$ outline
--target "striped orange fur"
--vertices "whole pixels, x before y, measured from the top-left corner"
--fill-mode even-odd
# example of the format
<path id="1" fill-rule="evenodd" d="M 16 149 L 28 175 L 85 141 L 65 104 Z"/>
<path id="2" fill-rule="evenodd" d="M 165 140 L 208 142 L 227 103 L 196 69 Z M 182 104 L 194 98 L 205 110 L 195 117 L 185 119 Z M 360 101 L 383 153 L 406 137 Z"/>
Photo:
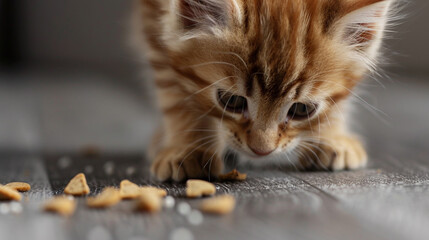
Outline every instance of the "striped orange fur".
<path id="1" fill-rule="evenodd" d="M 365 74 L 376 66 L 378 52 L 393 0 L 158 0 L 140 0 L 137 31 L 142 40 L 140 44 L 153 69 L 159 108 L 163 115 L 163 120 L 150 148 L 150 156 L 153 160 L 152 172 L 160 181 L 169 180 L 181 181 L 188 178 L 205 178 L 219 175 L 223 169 L 222 158 L 226 150 L 231 150 L 256 163 L 267 162 L 273 159 L 280 161 L 299 161 L 303 166 L 337 170 L 363 167 L 367 160 L 365 151 L 357 137 L 347 129 L 346 111 L 347 99 L 353 94 L 353 88 L 361 81 Z"/>

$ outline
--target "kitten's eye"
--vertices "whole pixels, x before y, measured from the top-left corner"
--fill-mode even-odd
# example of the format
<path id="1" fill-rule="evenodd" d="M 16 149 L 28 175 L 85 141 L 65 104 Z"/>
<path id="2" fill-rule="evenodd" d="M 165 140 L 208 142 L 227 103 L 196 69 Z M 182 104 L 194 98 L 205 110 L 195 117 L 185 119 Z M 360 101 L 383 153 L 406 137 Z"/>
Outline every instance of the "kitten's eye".
<path id="1" fill-rule="evenodd" d="M 220 90 L 218 90 L 218 100 L 221 106 L 227 110 L 231 112 L 237 113 L 241 113 L 247 110 L 247 102 L 246 98 L 242 97 L 243 96 L 234 95 L 228 92 Z"/>
<path id="2" fill-rule="evenodd" d="M 289 119 L 300 120 L 306 119 L 310 117 L 316 112 L 316 108 L 317 108 L 315 104 L 314 104 L 294 103 L 290 109 L 288 113 L 288 117 Z"/>

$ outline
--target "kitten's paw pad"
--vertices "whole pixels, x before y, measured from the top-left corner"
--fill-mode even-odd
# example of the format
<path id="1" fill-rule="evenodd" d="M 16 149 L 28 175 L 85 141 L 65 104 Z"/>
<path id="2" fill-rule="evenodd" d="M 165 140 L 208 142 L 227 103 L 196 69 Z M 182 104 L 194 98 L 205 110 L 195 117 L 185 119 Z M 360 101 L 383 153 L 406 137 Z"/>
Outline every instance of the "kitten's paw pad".
<path id="1" fill-rule="evenodd" d="M 217 155 L 204 154 L 204 152 L 198 150 L 193 152 L 185 151 L 183 149 L 175 148 L 167 148 L 158 153 L 151 167 L 151 173 L 160 181 L 166 181 L 171 180 L 179 182 L 184 181 L 187 179 L 204 179 L 210 176 L 216 177 L 221 173 L 223 166 L 221 159 L 216 156 Z"/>
<path id="2" fill-rule="evenodd" d="M 317 149 L 313 152 L 317 153 L 317 157 L 315 161 L 313 156 L 312 166 L 317 165 L 318 168 L 324 169 L 328 169 L 336 171 L 346 169 L 351 170 L 358 169 L 364 167 L 367 163 L 367 155 L 365 150 L 359 140 L 353 137 L 345 136 L 338 136 L 327 142 L 321 143 Z M 307 166 L 310 165 L 307 161 Z"/>

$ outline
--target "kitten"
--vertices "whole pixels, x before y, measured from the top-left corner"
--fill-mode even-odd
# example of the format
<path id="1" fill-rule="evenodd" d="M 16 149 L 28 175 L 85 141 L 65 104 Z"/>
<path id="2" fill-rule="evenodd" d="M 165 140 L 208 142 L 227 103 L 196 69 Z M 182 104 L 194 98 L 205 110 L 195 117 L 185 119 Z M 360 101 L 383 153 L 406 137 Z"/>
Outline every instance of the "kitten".
<path id="1" fill-rule="evenodd" d="M 219 175 L 223 168 L 223 155 L 227 149 L 255 162 L 266 162 L 272 159 L 288 162 L 299 161 L 303 167 L 315 167 L 334 170 L 355 169 L 365 166 L 368 158 L 359 138 L 348 130 L 345 115 L 347 98 L 354 95 L 353 89 L 377 62 L 377 55 L 393 0 L 140 0 L 139 19 L 143 50 L 153 67 L 158 103 L 163 116 L 160 128 L 150 148 L 150 156 L 153 160 L 152 173 L 161 181 L 169 180 L 180 181 L 190 178 L 205 178 Z"/>

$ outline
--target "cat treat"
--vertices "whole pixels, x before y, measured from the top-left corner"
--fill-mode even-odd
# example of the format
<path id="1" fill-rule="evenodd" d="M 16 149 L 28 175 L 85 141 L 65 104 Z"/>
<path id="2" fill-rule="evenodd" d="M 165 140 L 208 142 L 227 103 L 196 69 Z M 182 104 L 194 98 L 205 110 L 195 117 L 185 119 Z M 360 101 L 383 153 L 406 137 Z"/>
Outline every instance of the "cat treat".
<path id="1" fill-rule="evenodd" d="M 167 195 L 167 191 L 163 189 L 150 186 L 145 186 L 141 187 L 141 192 L 144 193 L 151 192 L 159 196 L 160 197 L 166 197 Z"/>
<path id="2" fill-rule="evenodd" d="M 30 184 L 22 182 L 12 182 L 5 185 L 6 186 L 16 190 L 20 192 L 26 192 L 30 190 L 31 190 L 31 188 Z"/>
<path id="3" fill-rule="evenodd" d="M 77 196 L 86 195 L 90 193 L 90 190 L 88 185 L 87 184 L 86 178 L 84 174 L 83 173 L 79 173 L 70 181 L 64 190 L 64 193 L 71 195 Z"/>
<path id="4" fill-rule="evenodd" d="M 235 169 L 230 172 L 225 174 L 223 174 L 219 175 L 219 180 L 224 181 L 242 181 L 246 180 L 247 176 L 247 174 L 244 174 L 239 172 Z"/>
<path id="5" fill-rule="evenodd" d="M 153 191 L 146 191 L 138 197 L 137 202 L 137 210 L 152 213 L 158 212 L 161 210 L 162 206 L 162 199 L 160 195 Z"/>
<path id="6" fill-rule="evenodd" d="M 234 197 L 230 195 L 220 195 L 222 196 L 218 196 L 211 198 L 203 200 L 200 206 L 200 210 L 206 213 L 217 214 L 221 215 L 230 213 L 234 210 L 236 201 Z"/>
<path id="7" fill-rule="evenodd" d="M 0 185 L 0 200 L 11 200 L 20 201 L 22 197 L 20 193 L 16 190 L 10 187 L 2 185 Z"/>
<path id="8" fill-rule="evenodd" d="M 64 216 L 71 216 L 75 212 L 76 206 L 76 201 L 72 198 L 65 196 L 58 196 L 48 201 L 44 206 L 44 210 L 50 212 L 54 212 Z"/>
<path id="9" fill-rule="evenodd" d="M 106 208 L 115 205 L 121 201 L 121 195 L 119 190 L 115 188 L 111 187 L 107 187 L 103 189 L 103 190 L 100 194 L 94 197 L 91 197 L 87 199 L 87 205 L 92 208 Z"/>
<path id="10" fill-rule="evenodd" d="M 124 199 L 134 199 L 145 193 L 152 193 L 160 197 L 163 197 L 167 196 L 167 191 L 163 189 L 150 186 L 145 186 L 141 187 L 136 184 L 131 182 L 128 180 L 122 180 L 120 184 L 120 189 L 121 197 Z"/>
<path id="11" fill-rule="evenodd" d="M 186 196 L 190 198 L 195 198 L 203 196 L 208 196 L 213 195 L 217 192 L 216 191 L 215 185 L 206 181 L 200 180 L 188 180 L 186 184 Z"/>
<path id="12" fill-rule="evenodd" d="M 141 189 L 137 184 L 133 183 L 128 180 L 122 180 L 120 184 L 120 194 L 122 199 L 134 199 L 140 196 L 141 194 Z"/>

